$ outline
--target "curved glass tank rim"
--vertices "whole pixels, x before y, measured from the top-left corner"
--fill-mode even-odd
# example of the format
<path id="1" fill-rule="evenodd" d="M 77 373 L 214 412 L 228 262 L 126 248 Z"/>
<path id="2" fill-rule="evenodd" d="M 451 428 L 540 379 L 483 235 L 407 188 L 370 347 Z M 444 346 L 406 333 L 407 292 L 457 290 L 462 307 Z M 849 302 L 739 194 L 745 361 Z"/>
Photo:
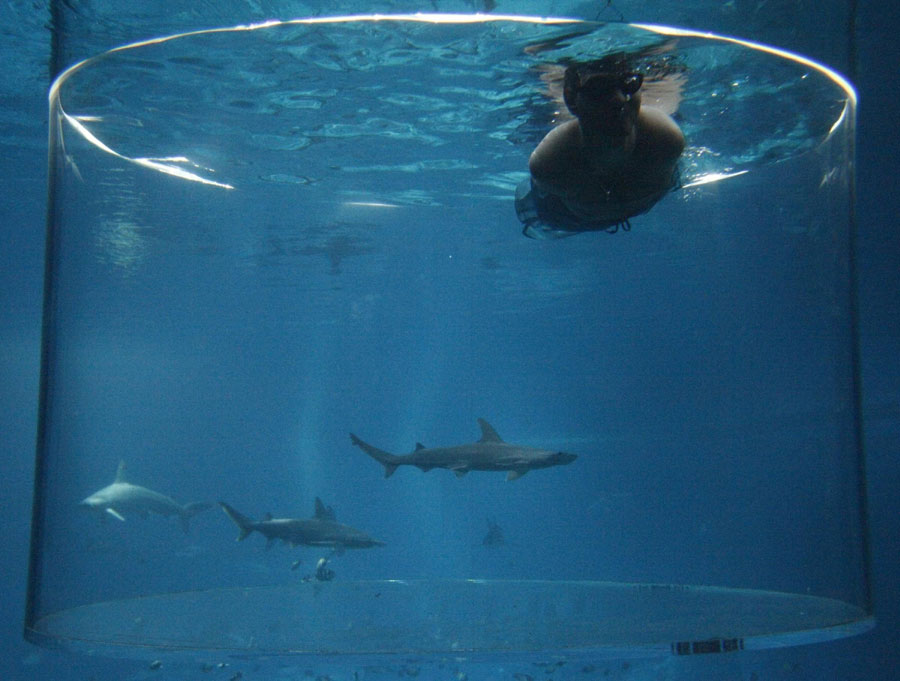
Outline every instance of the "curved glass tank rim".
<path id="1" fill-rule="evenodd" d="M 595 22 L 563 18 L 544 18 L 507 15 L 479 15 L 414 14 L 410 15 L 354 15 L 342 17 L 318 17 L 194 31 L 124 45 L 73 65 L 60 75 L 50 89 L 50 99 L 56 118 L 50 122 L 58 127 L 62 119 L 93 147 L 124 161 L 185 180 L 232 190 L 236 185 L 212 179 L 213 171 L 185 157 L 161 158 L 128 155 L 114 148 L 117 144 L 105 141 L 91 129 L 92 117 L 66 113 L 60 99 L 62 87 L 73 75 L 112 54 L 189 37 L 222 33 L 252 32 L 281 26 L 300 25 L 322 25 L 358 22 L 411 22 L 441 24 L 470 24 L 494 22 L 510 22 L 546 25 L 599 25 Z M 62 642 L 77 646 L 79 642 L 91 648 L 125 646 L 141 646 L 140 642 L 122 640 L 101 631 L 93 639 L 89 636 L 68 636 L 67 631 L 83 632 L 85 621 L 101 628 L 133 615 L 130 608 L 136 604 L 147 604 L 152 612 L 166 608 L 172 598 L 185 597 L 184 612 L 169 613 L 177 620 L 184 614 L 186 622 L 196 615 L 190 600 L 208 594 L 231 594 L 224 601 L 230 608 L 249 592 L 259 594 L 262 600 L 277 599 L 287 593 L 300 593 L 289 586 L 267 590 L 256 587 L 236 588 L 230 590 L 160 594 L 146 598 L 90 604 L 62 611 L 43 614 L 27 631 L 29 638 L 42 643 Z M 862 609 L 843 602 L 815 596 L 714 587 L 690 587 L 675 585 L 639 585 L 613 584 L 609 594 L 633 587 L 636 591 L 657 589 L 673 594 L 701 594 L 708 597 L 741 597 L 749 593 L 764 598 L 766 594 L 777 600 L 796 598 L 796 604 L 819 605 L 827 610 L 833 604 L 843 607 L 826 624 L 795 620 L 776 631 L 765 632 L 761 629 L 751 632 L 735 629 L 734 640 L 741 639 L 740 647 L 764 648 L 804 644 L 861 633 L 872 626 L 872 617 Z M 844 105 L 825 136 L 826 140 L 853 115 L 857 100 L 853 86 L 838 73 L 819 63 L 787 51 L 736 38 L 649 24 L 628 24 L 634 28 L 665 36 L 681 36 L 721 42 L 760 51 L 801 64 L 824 75 L 844 93 Z M 403 582 L 391 580 L 383 582 L 349 582 L 334 586 L 334 598 L 353 601 L 353 590 L 364 589 L 374 600 L 376 591 L 397 584 L 413 584 L 413 588 L 397 598 L 414 613 L 438 597 L 432 590 L 439 594 L 456 591 L 461 586 L 466 589 L 480 588 L 481 580 Z M 696 639 L 673 638 L 694 635 L 668 632 L 656 640 L 644 640 L 644 645 L 589 643 L 579 648 L 595 655 L 604 651 L 618 657 L 629 651 L 636 655 L 687 654 L 676 649 L 680 640 L 692 651 L 695 643 L 701 648 L 712 646 L 709 629 L 700 627 Z M 523 609 L 529 605 L 528 595 L 515 592 L 538 589 L 541 583 L 520 581 L 506 584 L 488 580 L 485 587 L 519 602 Z M 602 597 L 592 601 L 589 592 L 597 583 L 578 583 L 567 602 L 575 612 L 588 599 L 591 617 L 596 614 L 592 608 L 605 603 Z M 710 174 L 694 177 L 684 186 L 696 186 L 743 174 L 745 169 L 729 174 Z M 414 646 L 411 651 L 426 654 L 457 652 L 450 640 L 432 649 Z M 470 646 L 461 648 L 464 653 L 494 655 L 495 651 L 485 646 L 481 648 Z M 579 647 L 568 648 L 565 641 L 558 636 L 549 643 L 571 655 Z M 249 640 L 254 622 L 244 622 L 241 636 Z M 523 645 L 510 651 L 534 652 L 539 649 Z M 163 619 L 154 625 L 163 633 L 170 621 Z M 293 648 L 276 644 L 267 650 L 284 651 Z M 545 646 L 548 640 L 537 631 L 536 641 Z M 567 589 L 566 582 L 552 582 L 554 588 Z M 355 641 L 344 641 L 344 647 L 354 650 Z M 474 626 L 469 635 L 476 636 L 483 633 Z M 269 613 L 265 609 L 251 608 L 250 612 Z M 159 639 L 155 645 L 166 648 L 165 642 Z M 321 649 L 308 651 L 313 655 L 323 653 Z M 209 622 L 219 621 L 222 617 L 210 617 Z M 152 617 L 145 617 L 148 626 L 153 623 Z M 322 608 L 320 615 L 327 616 L 328 612 Z M 702 652 L 721 652 L 717 650 L 698 650 Z M 728 651 L 731 643 L 722 643 Z M 335 651 L 331 645 L 323 650 Z"/>
<path id="2" fill-rule="evenodd" d="M 415 13 L 411 14 L 368 14 L 271 20 L 259 23 L 195 30 L 125 44 L 76 63 L 69 67 L 56 78 L 49 91 L 51 108 L 59 119 L 63 119 L 89 143 L 98 149 L 130 163 L 186 180 L 227 189 L 234 189 L 235 185 L 213 179 L 214 169 L 205 167 L 184 156 L 165 157 L 131 156 L 116 150 L 89 127 L 91 123 L 102 121 L 102 117 L 67 113 L 61 103 L 61 88 L 78 72 L 114 54 L 182 39 L 216 34 L 250 32 L 289 26 L 324 26 L 357 23 L 407 23 L 456 25 L 498 23 L 530 24 L 548 26 L 578 25 L 588 27 L 604 26 L 609 24 L 573 18 L 494 14 Z M 661 36 L 694 38 L 732 45 L 763 53 L 798 64 L 818 72 L 834 83 L 846 95 L 844 105 L 820 143 L 824 142 L 852 116 L 857 104 L 857 94 L 852 84 L 838 72 L 812 59 L 784 49 L 740 38 L 656 24 L 629 23 L 625 26 Z M 723 172 L 703 172 L 682 178 L 682 188 L 686 189 L 746 174 L 747 169 L 730 170 Z"/>

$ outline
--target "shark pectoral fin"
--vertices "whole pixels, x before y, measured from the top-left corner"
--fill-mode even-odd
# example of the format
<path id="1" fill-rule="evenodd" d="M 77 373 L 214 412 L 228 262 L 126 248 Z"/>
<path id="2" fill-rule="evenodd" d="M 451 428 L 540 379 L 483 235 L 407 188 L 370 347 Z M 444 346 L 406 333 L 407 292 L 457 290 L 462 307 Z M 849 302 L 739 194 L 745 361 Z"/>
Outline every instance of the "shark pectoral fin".
<path id="1" fill-rule="evenodd" d="M 108 514 L 121 521 L 125 522 L 126 519 L 112 507 L 107 507 L 105 510 Z"/>
<path id="2" fill-rule="evenodd" d="M 521 477 L 529 471 L 525 470 L 510 470 L 507 475 L 506 480 L 511 481 L 515 480 Z"/>
<path id="3" fill-rule="evenodd" d="M 449 467 L 449 469 L 455 473 L 456 477 L 461 478 L 469 472 L 470 468 L 468 462 L 460 462 Z"/>

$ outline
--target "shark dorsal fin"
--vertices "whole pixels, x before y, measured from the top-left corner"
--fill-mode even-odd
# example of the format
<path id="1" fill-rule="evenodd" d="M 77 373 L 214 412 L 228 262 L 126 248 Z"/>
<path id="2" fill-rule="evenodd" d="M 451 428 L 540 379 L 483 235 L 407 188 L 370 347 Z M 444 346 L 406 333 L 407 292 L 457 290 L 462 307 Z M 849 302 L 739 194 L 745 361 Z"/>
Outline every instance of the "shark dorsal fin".
<path id="1" fill-rule="evenodd" d="M 125 477 L 124 473 L 125 469 L 125 464 L 124 460 L 120 460 L 117 470 L 115 480 L 114 482 L 118 483 L 125 482 Z"/>
<path id="2" fill-rule="evenodd" d="M 503 442 L 503 440 L 489 423 L 483 419 L 479 418 L 478 423 L 482 432 L 482 436 L 479 442 Z"/>
<path id="3" fill-rule="evenodd" d="M 267 512 L 264 516 L 264 520 L 269 521 L 273 520 L 273 516 L 271 512 Z"/>
<path id="4" fill-rule="evenodd" d="M 319 497 L 315 497 L 315 518 L 321 520 L 326 520 L 335 521 L 336 519 L 335 513 L 331 507 L 324 504 Z"/>
<path id="5" fill-rule="evenodd" d="M 417 442 L 415 447 L 415 451 L 419 451 L 427 448 L 421 443 Z"/>

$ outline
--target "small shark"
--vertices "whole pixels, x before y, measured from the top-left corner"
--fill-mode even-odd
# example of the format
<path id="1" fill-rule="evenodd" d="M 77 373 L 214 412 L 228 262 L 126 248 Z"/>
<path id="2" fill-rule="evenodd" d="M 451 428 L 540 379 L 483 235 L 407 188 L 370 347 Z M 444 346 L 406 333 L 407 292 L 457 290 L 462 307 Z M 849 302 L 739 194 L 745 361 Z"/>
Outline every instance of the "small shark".
<path id="1" fill-rule="evenodd" d="M 236 524 L 240 531 L 236 540 L 241 541 L 254 531 L 261 533 L 270 543 L 277 538 L 292 546 L 302 545 L 332 547 L 338 554 L 346 548 L 366 548 L 385 545 L 384 543 L 371 537 L 360 530 L 337 522 L 333 510 L 316 497 L 315 502 L 315 514 L 311 519 L 275 518 L 268 514 L 264 520 L 256 521 L 240 513 L 224 502 L 219 503 L 226 515 Z"/>
<path id="2" fill-rule="evenodd" d="M 390 477 L 400 465 L 413 465 L 426 472 L 434 468 L 452 469 L 459 478 L 472 470 L 489 471 L 507 471 L 507 480 L 516 480 L 530 470 L 571 463 L 577 458 L 575 454 L 516 445 L 504 442 L 489 423 L 479 417 L 478 422 L 483 435 L 477 443 L 441 448 L 427 448 L 417 442 L 415 451 L 406 455 L 395 455 L 378 449 L 366 443 L 351 433 L 351 441 L 385 467 L 385 477 Z"/>
<path id="3" fill-rule="evenodd" d="M 502 529 L 495 521 L 488 517 L 487 521 L 488 527 L 488 531 L 482 541 L 482 545 L 491 547 L 500 546 L 506 543 L 505 541 Z"/>
<path id="4" fill-rule="evenodd" d="M 196 503 L 181 505 L 169 497 L 144 487 L 126 482 L 124 476 L 125 462 L 120 460 L 114 482 L 85 498 L 79 505 L 88 509 L 105 512 L 121 521 L 125 521 L 124 512 L 136 512 L 141 514 L 154 513 L 165 516 L 179 516 L 184 532 L 189 531 L 189 521 L 194 515 L 211 507 L 210 503 Z"/>

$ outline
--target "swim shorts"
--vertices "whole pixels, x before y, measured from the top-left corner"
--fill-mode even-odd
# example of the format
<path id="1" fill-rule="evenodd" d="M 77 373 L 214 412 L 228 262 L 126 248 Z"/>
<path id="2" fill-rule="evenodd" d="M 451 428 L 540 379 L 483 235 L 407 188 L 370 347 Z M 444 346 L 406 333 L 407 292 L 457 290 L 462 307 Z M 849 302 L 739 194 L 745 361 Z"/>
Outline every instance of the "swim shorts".
<path id="1" fill-rule="evenodd" d="M 620 226 L 627 230 L 631 227 L 626 218 L 617 223 L 592 222 L 575 213 L 556 195 L 543 192 L 533 184 L 530 177 L 518 185 L 516 192 L 515 205 L 518 218 L 523 225 L 523 234 L 529 238 L 546 240 L 567 237 L 581 232 L 602 230 L 615 231 Z"/>
<path id="2" fill-rule="evenodd" d="M 542 191 L 533 184 L 530 176 L 517 186 L 515 198 L 515 207 L 518 218 L 523 225 L 523 234 L 529 238 L 546 240 L 561 238 L 588 231 L 605 231 L 613 233 L 619 230 L 628 231 L 631 227 L 629 219 L 635 215 L 623 216 L 619 221 L 593 221 L 575 213 L 556 195 Z M 679 189 L 681 185 L 679 168 L 675 169 L 672 191 Z"/>

